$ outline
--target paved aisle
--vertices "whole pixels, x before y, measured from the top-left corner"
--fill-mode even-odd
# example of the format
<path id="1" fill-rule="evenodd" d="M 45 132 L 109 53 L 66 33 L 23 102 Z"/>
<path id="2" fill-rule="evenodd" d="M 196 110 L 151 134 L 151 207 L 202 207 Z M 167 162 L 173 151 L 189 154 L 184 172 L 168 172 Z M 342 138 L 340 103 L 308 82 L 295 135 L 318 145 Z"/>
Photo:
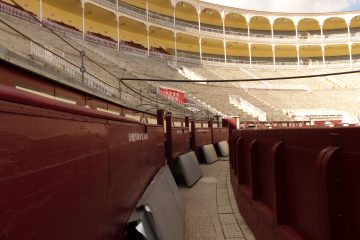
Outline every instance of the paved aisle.
<path id="1" fill-rule="evenodd" d="M 245 222 L 239 213 L 234 196 L 229 176 L 229 162 L 225 161 L 218 161 L 211 165 L 201 165 L 204 177 L 197 182 L 191 189 L 184 187 L 180 187 L 180 191 L 185 203 L 185 239 L 188 240 L 223 240 L 251 240 L 255 239 Z"/>

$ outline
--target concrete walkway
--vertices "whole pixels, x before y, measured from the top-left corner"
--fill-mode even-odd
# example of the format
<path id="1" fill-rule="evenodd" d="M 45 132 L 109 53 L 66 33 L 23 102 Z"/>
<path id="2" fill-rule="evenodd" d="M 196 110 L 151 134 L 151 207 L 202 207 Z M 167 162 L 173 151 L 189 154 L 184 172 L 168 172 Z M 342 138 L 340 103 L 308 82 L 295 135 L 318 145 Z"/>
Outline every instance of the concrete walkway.
<path id="1" fill-rule="evenodd" d="M 251 240 L 255 239 L 245 222 L 239 213 L 230 181 L 229 170 L 229 162 L 225 161 L 218 161 L 211 165 L 201 165 L 204 177 L 197 182 L 191 189 L 184 187 L 180 187 L 180 191 L 185 203 L 185 239 L 188 240 L 244 240 Z"/>

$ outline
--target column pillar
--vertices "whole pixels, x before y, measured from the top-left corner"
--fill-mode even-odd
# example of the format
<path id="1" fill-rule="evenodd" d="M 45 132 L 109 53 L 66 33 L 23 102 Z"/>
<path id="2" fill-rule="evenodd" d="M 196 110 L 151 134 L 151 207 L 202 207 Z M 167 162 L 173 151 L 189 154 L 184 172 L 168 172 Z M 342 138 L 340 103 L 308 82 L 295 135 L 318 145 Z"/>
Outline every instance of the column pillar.
<path id="1" fill-rule="evenodd" d="M 147 24 L 149 21 L 149 11 L 148 0 L 146 0 L 146 18 Z"/>
<path id="2" fill-rule="evenodd" d="M 147 35 L 147 56 L 151 55 L 150 54 L 150 40 L 149 33 L 150 35 L 149 30 L 149 9 L 148 0 L 146 0 L 146 19 Z"/>
<path id="3" fill-rule="evenodd" d="M 199 43 L 200 57 L 200 62 L 202 65 L 202 40 L 203 39 L 199 38 Z"/>
<path id="4" fill-rule="evenodd" d="M 147 54 L 149 57 L 150 53 L 150 43 L 149 30 L 149 26 L 147 23 Z"/>
<path id="5" fill-rule="evenodd" d="M 117 32 L 117 48 L 119 51 L 120 47 L 120 31 L 119 26 L 120 28 L 119 24 L 120 26 L 119 21 L 120 21 L 119 18 L 118 13 L 116 17 Z"/>
<path id="6" fill-rule="evenodd" d="M 85 3 L 83 0 L 81 4 L 82 6 L 82 37 L 84 41 L 85 38 Z"/>
<path id="7" fill-rule="evenodd" d="M 116 0 L 116 16 L 117 20 L 116 18 L 117 24 L 117 42 L 118 40 L 117 48 L 119 51 L 120 47 L 120 31 L 119 27 L 120 29 L 120 23 L 119 25 L 120 20 L 119 17 L 119 2 L 120 1 Z"/>
<path id="8" fill-rule="evenodd" d="M 43 2 L 44 1 L 40 0 L 39 3 L 40 6 L 38 7 L 40 7 L 39 10 L 40 11 L 39 14 L 39 19 L 42 23 L 43 19 Z"/>
<path id="9" fill-rule="evenodd" d="M 351 35 L 350 26 L 351 22 L 347 22 L 346 24 L 347 24 L 348 37 L 348 41 L 349 55 L 350 67 L 352 68 L 353 63 L 352 58 L 352 46 Z"/>
<path id="10" fill-rule="evenodd" d="M 273 60 L 273 65 L 274 71 L 276 67 L 276 63 L 275 50 L 275 45 L 273 42 L 272 46 L 272 50 Z"/>
<path id="11" fill-rule="evenodd" d="M 223 39 L 224 55 L 224 62 L 226 65 L 227 61 L 227 57 L 226 42 L 226 38 L 225 23 L 225 14 L 223 11 L 221 15 L 222 20 L 223 32 Z"/>
<path id="12" fill-rule="evenodd" d="M 175 52 L 175 60 L 177 63 L 177 45 L 176 32 L 174 32 L 174 46 L 175 50 L 174 48 Z"/>
<path id="13" fill-rule="evenodd" d="M 321 23 L 320 27 L 321 33 L 321 41 L 323 45 L 324 42 L 324 37 L 323 30 L 323 26 Z"/>
<path id="14" fill-rule="evenodd" d="M 173 7 L 173 24 L 174 40 L 175 61 L 177 62 L 177 48 L 176 33 L 176 2 L 175 5 Z"/>
<path id="15" fill-rule="evenodd" d="M 298 24 L 293 24 L 295 25 L 296 43 L 297 59 L 297 65 L 300 66 L 300 47 L 299 43 L 298 30 Z"/>
<path id="16" fill-rule="evenodd" d="M 351 41 L 348 45 L 349 51 L 349 55 L 350 65 L 351 69 L 353 65 L 352 54 L 352 46 Z"/>
<path id="17" fill-rule="evenodd" d="M 321 35 L 321 43 L 322 41 L 321 45 L 322 51 L 322 56 L 323 66 L 325 69 L 325 52 L 324 39 L 323 28 L 323 24 L 320 25 Z"/>
<path id="18" fill-rule="evenodd" d="M 323 66 L 325 69 L 325 48 L 324 44 L 321 45 L 322 51 L 322 56 Z"/>
<path id="19" fill-rule="evenodd" d="M 298 44 L 296 45 L 297 59 L 297 65 L 300 66 L 300 48 Z"/>
<path id="20" fill-rule="evenodd" d="M 251 43 L 249 42 L 248 44 L 249 54 L 250 68 L 252 65 L 252 56 Z"/>
<path id="21" fill-rule="evenodd" d="M 226 65 L 227 63 L 227 51 L 226 46 L 226 42 L 224 39 L 223 43 L 224 49 L 224 61 Z"/>
<path id="22" fill-rule="evenodd" d="M 200 13 L 201 15 L 200 7 L 200 3 L 198 0 L 198 7 L 197 11 L 198 17 L 198 27 L 199 43 L 199 47 L 200 53 L 199 51 L 200 57 L 200 63 L 202 66 L 202 45 L 201 41 L 202 43 L 201 32 L 201 22 Z"/>

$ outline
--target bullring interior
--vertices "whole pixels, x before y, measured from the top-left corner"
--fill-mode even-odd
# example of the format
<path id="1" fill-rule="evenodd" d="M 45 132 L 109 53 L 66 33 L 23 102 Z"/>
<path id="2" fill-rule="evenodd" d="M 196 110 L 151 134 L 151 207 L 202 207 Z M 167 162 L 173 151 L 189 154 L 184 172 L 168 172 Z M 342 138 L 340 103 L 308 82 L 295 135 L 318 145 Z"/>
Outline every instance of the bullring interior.
<path id="1" fill-rule="evenodd" d="M 358 140 L 360 115 L 360 11 L 325 13 L 284 13 L 256 11 L 229 7 L 193 0 L 0 0 L 0 240 L 158 239 L 327 240 L 360 239 L 360 205 L 360 144 Z"/>

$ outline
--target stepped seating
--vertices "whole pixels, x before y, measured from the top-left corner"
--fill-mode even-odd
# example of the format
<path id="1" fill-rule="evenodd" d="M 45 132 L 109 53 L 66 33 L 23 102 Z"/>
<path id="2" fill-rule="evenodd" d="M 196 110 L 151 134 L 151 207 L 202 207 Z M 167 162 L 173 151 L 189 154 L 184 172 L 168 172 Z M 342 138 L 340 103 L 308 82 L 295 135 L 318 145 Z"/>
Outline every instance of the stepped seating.
<path id="1" fill-rule="evenodd" d="M 199 86 L 199 84 L 168 84 L 189 93 L 198 100 L 227 115 L 234 116 L 240 116 L 244 120 L 252 120 L 250 115 L 230 104 L 228 99 L 229 95 L 239 96 L 256 107 L 267 113 L 268 118 L 272 120 L 290 120 L 281 110 L 288 109 L 306 109 L 310 108 L 321 109 L 335 109 L 349 112 L 353 114 L 359 114 L 356 108 L 357 102 L 346 98 L 350 93 L 357 97 L 357 91 L 350 90 L 360 88 L 359 74 L 351 74 L 343 76 L 327 77 L 322 77 L 292 80 L 284 80 L 238 83 L 219 83 L 208 86 Z M 144 54 L 132 53 L 124 51 L 116 51 L 112 48 L 91 42 L 84 41 L 76 35 L 58 33 L 77 48 L 85 50 L 87 56 L 101 64 L 101 67 L 85 59 L 84 65 L 87 71 L 115 88 L 119 86 L 119 78 L 123 77 L 136 78 L 175 79 L 186 79 L 164 59 L 148 57 Z M 240 79 L 277 77 L 301 75 L 309 75 L 327 72 L 351 70 L 349 69 L 330 69 L 324 70 L 304 69 L 295 71 L 260 69 L 247 69 L 227 67 L 205 67 L 197 65 L 181 64 L 207 79 Z M 48 49 L 62 55 L 77 66 L 81 66 L 81 59 L 80 54 L 55 36 L 48 30 L 36 24 L 22 20 L 4 13 L 0 13 L 1 18 L 8 22 L 21 32 L 40 43 L 50 45 Z M 32 54 L 30 41 L 11 30 L 6 26 L 1 24 L 0 45 L 9 50 L 15 52 L 20 56 L 33 61 L 41 66 L 54 72 L 60 70 Z M 136 89 L 140 89 L 151 97 L 156 98 L 156 88 L 145 81 L 127 81 L 127 84 Z M 124 100 L 130 105 L 140 105 L 140 101 L 132 96 L 124 94 Z M 74 81 L 69 76 L 59 73 L 65 80 Z M 105 68 L 115 74 L 115 77 L 100 68 Z M 158 107 L 165 107 L 169 103 L 165 102 Z M 342 103 L 337 105 L 336 101 Z"/>

